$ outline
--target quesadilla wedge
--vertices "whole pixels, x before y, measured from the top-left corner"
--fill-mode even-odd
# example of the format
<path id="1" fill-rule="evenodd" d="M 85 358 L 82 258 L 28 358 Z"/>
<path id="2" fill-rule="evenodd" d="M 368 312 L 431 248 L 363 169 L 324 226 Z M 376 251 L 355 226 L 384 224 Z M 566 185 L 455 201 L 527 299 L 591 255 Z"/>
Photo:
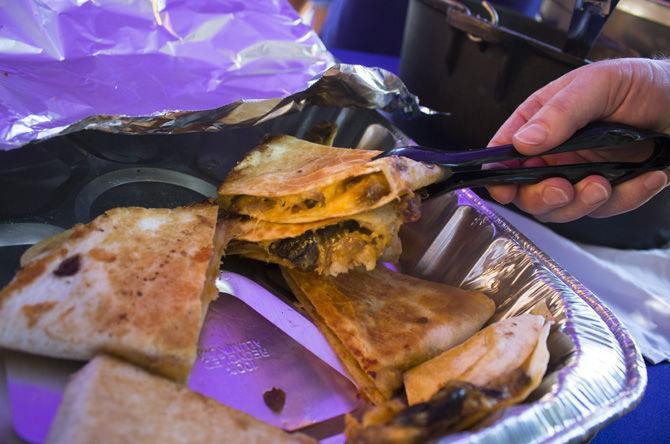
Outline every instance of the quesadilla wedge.
<path id="1" fill-rule="evenodd" d="M 208 304 L 219 295 L 214 283 L 218 273 L 220 258 L 227 239 L 225 224 L 217 224 L 218 207 L 210 203 L 173 209 L 119 208 L 110 210 L 86 225 L 79 225 L 39 244 L 27 251 L 22 260 L 22 266 L 14 278 L 0 293 L 0 347 L 60 358 L 87 360 L 99 352 L 114 354 L 179 381 L 186 378 L 195 359 L 197 342 Z"/>
<path id="2" fill-rule="evenodd" d="M 73 377 L 66 387 L 63 399 L 46 440 L 47 444 L 132 443 L 140 444 L 145 443 L 254 443 L 258 444 L 277 443 L 317 443 L 312 439 L 302 434 L 290 434 L 260 421 L 245 413 L 223 405 L 212 399 L 191 391 L 184 386 L 152 374 L 118 359 L 102 355 L 91 361 Z"/>
<path id="3" fill-rule="evenodd" d="M 400 157 L 391 157 L 372 160 L 380 151 L 337 148 L 317 144 L 285 135 L 269 137 L 259 146 L 250 152 L 230 173 L 219 189 L 219 198 L 222 208 L 233 213 L 249 216 L 259 220 L 281 223 L 304 223 L 347 216 L 378 208 L 402 196 L 439 180 L 445 174 L 439 166 L 425 164 Z"/>
<path id="4" fill-rule="evenodd" d="M 463 343 L 412 369 L 405 374 L 404 381 L 409 407 L 397 399 L 370 410 L 364 414 L 360 422 L 350 415 L 346 421 L 347 443 L 419 443 L 449 433 L 466 429 L 478 423 L 494 412 L 522 401 L 539 385 L 546 371 L 549 355 L 546 343 L 551 324 L 541 315 L 526 314 L 498 322 L 489 326 Z"/>
<path id="5" fill-rule="evenodd" d="M 549 355 L 546 346 L 546 342 L 551 322 L 547 321 L 543 315 L 525 314 L 497 322 L 487 327 L 465 342 L 410 370 L 404 376 L 405 389 L 409 405 L 427 401 L 443 386 L 452 381 L 461 381 L 481 387 L 499 386 L 500 381 L 517 372 L 523 373 L 526 384 L 514 391 L 512 402 L 523 400 L 539 383 L 546 370 Z"/>
<path id="6" fill-rule="evenodd" d="M 388 400 L 402 384 L 402 374 L 407 370 L 458 344 L 477 332 L 494 312 L 495 304 L 482 293 L 464 290 L 438 283 L 426 281 L 391 271 L 381 265 L 371 272 L 354 271 L 334 277 L 327 277 L 292 269 L 282 268 L 284 277 L 303 308 L 323 333 L 356 383 L 360 392 L 371 402 L 378 404 Z"/>
<path id="7" fill-rule="evenodd" d="M 312 271 L 322 274 L 335 276 L 357 267 L 363 267 L 368 270 L 372 270 L 380 259 L 393 262 L 397 261 L 401 252 L 401 247 L 398 233 L 402 223 L 417 220 L 420 216 L 419 204 L 420 200 L 418 196 L 405 196 L 399 200 L 391 202 L 379 208 L 354 215 L 314 222 L 295 224 L 280 224 L 248 218 L 236 218 L 233 223 L 236 235 L 226 250 L 226 254 L 238 254 L 255 259 L 305 271 Z"/>

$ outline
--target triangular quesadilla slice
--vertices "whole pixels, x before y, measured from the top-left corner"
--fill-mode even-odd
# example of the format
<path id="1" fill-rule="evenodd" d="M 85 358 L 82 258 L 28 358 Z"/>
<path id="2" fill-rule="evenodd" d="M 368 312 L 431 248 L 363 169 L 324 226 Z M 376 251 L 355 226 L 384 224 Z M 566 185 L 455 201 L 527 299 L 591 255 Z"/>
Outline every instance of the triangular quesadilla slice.
<path id="1" fill-rule="evenodd" d="M 259 146 L 250 152 L 233 170 L 219 188 L 219 198 L 222 208 L 233 213 L 249 216 L 259 220 L 281 223 L 304 223 L 347 216 L 378 208 L 406 194 L 435 182 L 443 177 L 444 171 L 437 166 L 425 164 L 400 157 L 390 157 L 372 160 L 380 151 L 338 148 L 308 142 L 289 136 L 282 135 L 268 138 Z"/>
<path id="2" fill-rule="evenodd" d="M 401 252 L 401 247 L 398 233 L 402 223 L 417 220 L 420 216 L 420 198 L 405 196 L 399 200 L 391 202 L 379 208 L 350 216 L 314 222 L 295 224 L 284 224 L 262 221 L 246 217 L 238 217 L 231 220 L 235 230 L 235 237 L 227 249 L 226 254 L 238 254 L 258 260 L 274 263 L 292 268 L 334 276 L 358 267 L 372 270 L 380 259 L 393 262 L 397 261 Z"/>
<path id="3" fill-rule="evenodd" d="M 223 405 L 212 399 L 191 391 L 187 387 L 149 373 L 132 365 L 114 358 L 102 355 L 91 361 L 73 377 L 66 387 L 63 399 L 46 440 L 47 444 L 86 444 L 98 442 L 113 443 L 161 443 L 165 444 L 190 443 L 255 443 L 259 444 L 276 443 L 317 443 L 312 439 L 302 434 L 290 434 L 260 421 L 245 413 Z"/>
<path id="4" fill-rule="evenodd" d="M 422 280 L 389 270 L 382 265 L 370 272 L 353 271 L 334 277 L 326 277 L 291 269 L 281 268 L 284 276 L 301 305 L 324 334 L 358 386 L 360 392 L 371 402 L 378 404 L 388 400 L 402 384 L 402 374 L 407 370 L 462 342 L 478 331 L 494 312 L 495 304 L 483 293 L 468 291 L 438 283 Z"/>
<path id="5" fill-rule="evenodd" d="M 527 374 L 528 382 L 521 391 L 515 390 L 515 398 L 524 397 L 537 386 L 546 369 L 548 358 L 546 351 L 546 340 L 551 323 L 542 315 L 525 314 L 494 323 L 481 331 L 467 341 L 408 371 L 404 377 L 405 389 L 409 405 L 427 401 L 445 385 L 451 381 L 461 381 L 481 387 L 488 387 L 496 381 L 500 381 L 519 369 L 525 370 L 525 365 L 530 364 L 529 357 L 534 353 L 540 354 L 545 367 Z"/>
<path id="6" fill-rule="evenodd" d="M 383 443 L 419 443 L 471 427 L 496 411 L 522 401 L 539 386 L 546 371 L 549 358 L 547 343 L 551 322 L 539 315 L 526 314 L 494 323 L 463 343 L 408 371 L 404 377 L 405 386 L 409 407 L 397 399 L 365 413 L 360 422 L 352 417 L 347 417 L 347 442 L 354 443 L 374 442 Z"/>
<path id="7" fill-rule="evenodd" d="M 215 286 L 221 254 L 227 239 L 225 224 L 217 224 L 218 207 L 210 203 L 173 209 L 117 208 L 108 211 L 88 224 L 77 226 L 37 245 L 26 252 L 16 276 L 0 293 L 0 347 L 60 358 L 88 360 L 100 351 L 114 354 L 172 378 L 184 381 L 195 359 L 197 342 L 208 304 L 219 295 Z"/>

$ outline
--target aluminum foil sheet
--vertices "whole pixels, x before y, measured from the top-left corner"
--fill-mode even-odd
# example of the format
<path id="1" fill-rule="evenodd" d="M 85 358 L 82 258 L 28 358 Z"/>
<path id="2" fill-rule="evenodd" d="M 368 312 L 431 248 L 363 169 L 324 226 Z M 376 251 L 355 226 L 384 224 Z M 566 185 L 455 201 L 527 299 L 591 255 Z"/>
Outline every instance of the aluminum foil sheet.
<path id="1" fill-rule="evenodd" d="M 0 148 L 11 149 L 32 141 L 83 128 L 92 128 L 131 132 L 154 131 L 190 126 L 192 130 L 207 127 L 232 108 L 213 110 L 241 99 L 260 99 L 281 97 L 302 89 L 311 78 L 333 64 L 333 59 L 312 29 L 304 23 L 286 0 L 204 0 L 188 1 L 166 0 L 51 0 L 46 2 L 29 0 L 0 0 Z M 197 111 L 210 110 L 207 120 L 197 113 L 176 111 Z"/>
<path id="2" fill-rule="evenodd" d="M 425 201 L 421 220 L 402 229 L 404 251 L 401 266 L 405 272 L 484 291 L 497 303 L 496 319 L 527 311 L 539 300 L 544 300 L 558 321 L 549 338 L 550 366 L 541 386 L 523 403 L 505 410 L 478 429 L 444 437 L 443 442 L 581 442 L 606 424 L 634 407 L 642 396 L 647 379 L 642 357 L 623 326 L 600 301 L 467 189 Z M 2 183 L 8 193 L 0 208 L 0 285 L 8 282 L 26 246 L 77 222 L 86 222 L 109 208 L 121 205 L 172 206 L 189 203 L 210 195 L 227 171 L 267 133 L 284 133 L 301 137 L 317 122 L 336 122 L 340 128 L 334 145 L 385 149 L 410 142 L 375 110 L 305 105 L 300 112 L 281 113 L 252 125 L 239 125 L 216 132 L 201 132 L 171 135 L 125 135 L 88 131 L 60 137 L 6 153 L 5 174 L 29 175 L 34 180 Z M 295 303 L 275 267 L 252 261 L 226 257 L 219 287 L 222 299 L 211 307 L 201 338 L 199 357 L 189 381 L 191 387 L 275 424 L 304 431 L 332 443 L 342 442 L 342 413 L 356 405 L 351 385 L 327 344 L 309 322 L 291 307 Z M 82 364 L 5 352 L 7 398 L 12 414 L 13 427 L 25 441 L 40 442 L 57 407 L 67 375 Z M 260 401 L 263 392 L 278 385 L 287 393 L 287 411 L 274 417 Z M 2 442 L 11 442 L 10 437 L 0 436 Z M 0 403 L 5 390 L 0 386 Z"/>
<path id="3" fill-rule="evenodd" d="M 45 2 L 26 0 L 2 0 L 0 4 L 0 151 L 16 148 L 27 143 L 86 129 L 134 134 L 215 131 L 242 123 L 248 124 L 309 104 L 336 106 L 354 106 L 401 111 L 408 115 L 433 112 L 419 106 L 418 101 L 397 77 L 385 70 L 334 64 L 334 60 L 312 29 L 304 24 L 286 0 L 261 0 L 244 2 L 235 0 L 181 2 L 174 0 L 108 0 L 96 1 L 56 0 Z"/>

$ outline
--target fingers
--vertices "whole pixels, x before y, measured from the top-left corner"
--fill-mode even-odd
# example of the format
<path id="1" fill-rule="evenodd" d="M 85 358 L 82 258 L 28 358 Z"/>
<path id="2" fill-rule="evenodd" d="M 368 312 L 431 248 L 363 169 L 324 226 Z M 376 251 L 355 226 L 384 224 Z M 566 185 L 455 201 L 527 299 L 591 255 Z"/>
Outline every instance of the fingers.
<path id="1" fill-rule="evenodd" d="M 527 155 L 539 155 L 564 142 L 576 131 L 592 121 L 605 120 L 670 131 L 670 115 L 666 112 L 670 103 L 670 90 L 665 86 L 670 79 L 670 64 L 661 66 L 647 61 L 631 59 L 596 63 L 575 70 L 550 83 L 536 92 L 520 105 L 494 135 L 489 146 L 513 143 L 518 151 Z M 534 215 L 540 220 L 554 222 L 567 222 L 588 215 L 595 217 L 608 217 L 635 209 L 647 201 L 668 184 L 668 173 L 656 172 L 643 175 L 613 188 L 603 177 L 590 176 L 573 186 L 563 179 L 553 178 L 530 186 L 499 185 L 488 188 L 492 198 L 503 204 L 513 202 L 521 209 Z M 590 162 L 608 160 L 611 153 L 570 153 L 582 157 L 578 160 Z M 544 156 L 545 161 L 552 164 L 575 163 L 566 153 L 563 158 Z M 629 154 L 638 154 L 633 149 Z"/>
<path id="2" fill-rule="evenodd" d="M 526 99 L 503 124 L 498 130 L 491 140 L 488 146 L 495 146 L 512 143 L 512 139 L 517 130 L 525 124 L 529 118 L 537 112 L 541 108 L 542 104 L 538 100 Z M 543 94 L 542 89 L 535 94 Z"/>
<path id="3" fill-rule="evenodd" d="M 514 201 L 515 197 L 516 198 L 518 187 L 517 185 L 498 185 L 486 187 L 492 198 L 502 205 L 506 205 Z"/>
<path id="4" fill-rule="evenodd" d="M 598 87 L 598 82 L 590 82 L 586 84 L 583 77 L 574 79 L 554 95 L 549 97 L 544 94 L 540 94 L 530 99 L 542 105 L 530 118 L 526 123 L 515 132 L 512 139 L 517 150 L 525 154 L 533 155 L 542 153 L 564 142 L 578 130 L 590 122 L 602 118 L 606 108 L 607 96 L 606 88 Z"/>
<path id="5" fill-rule="evenodd" d="M 603 177 L 595 175 L 590 176 L 582 180 L 573 186 L 567 180 L 560 178 L 550 178 L 535 185 L 519 186 L 513 202 L 520 209 L 533 215 L 542 222 L 565 223 L 587 216 L 598 218 L 609 217 L 633 210 L 645 203 L 668 185 L 669 180 L 667 172 L 655 171 L 639 176 L 614 187 Z"/>
<path id="6" fill-rule="evenodd" d="M 606 203 L 612 194 L 611 186 L 607 180 L 600 176 L 592 175 L 582 180 L 573 186 L 568 180 L 560 178 L 553 178 L 545 180 L 538 184 L 520 187 L 514 203 L 521 209 L 536 216 L 538 220 L 545 222 L 567 222 L 578 219 L 590 214 L 601 206 Z"/>
<path id="7" fill-rule="evenodd" d="M 513 202 L 517 196 L 518 186 L 514 184 L 510 184 L 508 185 L 498 185 L 486 187 L 492 198 L 502 205 L 506 205 Z M 540 158 L 532 158 L 521 163 L 517 160 L 513 160 L 502 162 L 484 165 L 482 169 L 492 169 L 524 167 L 539 167 L 546 166 L 546 162 Z"/>
<path id="8" fill-rule="evenodd" d="M 549 84 L 539 90 L 520 105 L 500 128 L 489 143 L 489 146 L 493 146 L 512 143 L 515 133 L 522 127 L 541 110 L 546 102 L 568 84 L 570 80 L 568 76 L 564 76 Z M 499 185 L 486 187 L 492 198 L 502 204 L 508 204 L 517 199 L 518 187 L 514 185 Z M 516 147 L 517 142 L 514 141 Z"/>
<path id="9" fill-rule="evenodd" d="M 620 184 L 615 187 L 609 200 L 604 204 L 590 214 L 592 217 L 601 218 L 609 217 L 633 210 L 645 203 L 664 188 L 668 185 L 668 176 L 666 172 L 660 171 L 655 171 L 644 174 Z"/>
<path id="10" fill-rule="evenodd" d="M 540 216 L 567 205 L 574 199 L 575 192 L 571 183 L 565 179 L 556 177 L 542 181 L 538 184 L 521 186 L 518 189 L 517 194 L 513 202 L 520 209 L 528 213 L 536 216 Z"/>
<path id="11" fill-rule="evenodd" d="M 537 216 L 538 219 L 544 222 L 564 223 L 578 219 L 591 214 L 607 202 L 612 194 L 612 188 L 609 182 L 603 177 L 594 175 L 588 177 L 577 183 L 574 187 L 574 197 L 571 202 L 566 205 Z"/>
<path id="12" fill-rule="evenodd" d="M 526 123 L 528 117 L 533 115 L 542 106 L 540 102 L 533 100 L 526 100 L 507 120 L 499 129 L 489 143 L 488 146 L 497 146 L 511 143 L 514 134 L 518 129 Z M 493 199 L 502 205 L 506 205 L 514 201 L 517 195 L 518 186 L 514 185 L 497 185 L 487 187 L 487 190 Z M 518 166 L 506 163 L 485 166 L 487 168 L 497 168 Z M 541 91 L 548 87 L 544 87 Z"/>

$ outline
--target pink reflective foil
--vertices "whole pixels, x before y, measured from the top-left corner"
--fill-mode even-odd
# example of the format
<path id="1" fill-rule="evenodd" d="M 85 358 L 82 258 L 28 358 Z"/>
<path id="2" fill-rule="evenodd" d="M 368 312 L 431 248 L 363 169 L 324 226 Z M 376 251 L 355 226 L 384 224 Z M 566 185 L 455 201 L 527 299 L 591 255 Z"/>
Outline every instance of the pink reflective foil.
<path id="1" fill-rule="evenodd" d="M 302 21 L 286 0 L 200 0 L 196 1 L 154 0 L 97 1 L 55 0 L 40 2 L 25 0 L 0 0 L 0 149 L 11 149 L 32 141 L 48 137 L 87 117 L 102 115 L 149 116 L 172 110 L 202 110 L 216 108 L 241 99 L 258 99 L 284 96 L 305 87 L 309 79 L 332 65 L 333 60 L 313 30 Z"/>

